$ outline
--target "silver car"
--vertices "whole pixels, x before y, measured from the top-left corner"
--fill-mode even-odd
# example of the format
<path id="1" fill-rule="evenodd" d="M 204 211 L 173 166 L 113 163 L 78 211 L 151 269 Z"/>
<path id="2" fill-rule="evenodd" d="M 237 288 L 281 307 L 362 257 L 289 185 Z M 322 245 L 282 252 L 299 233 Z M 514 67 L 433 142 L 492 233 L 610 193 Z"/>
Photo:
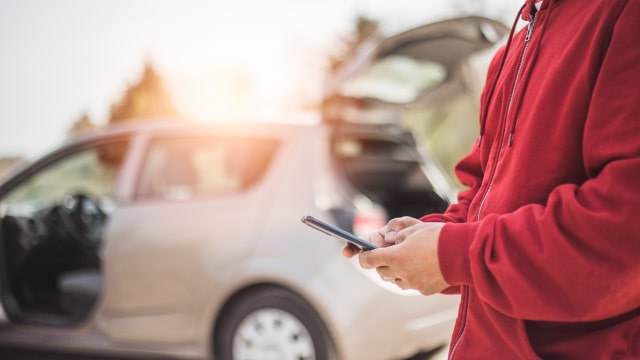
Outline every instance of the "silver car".
<path id="1" fill-rule="evenodd" d="M 0 184 L 2 268 L 0 343 L 23 347 L 55 348 L 66 351 L 208 359 L 403 359 L 441 347 L 449 338 L 458 302 L 457 297 L 440 295 L 427 297 L 381 282 L 375 272 L 368 272 L 341 256 L 342 242 L 313 230 L 299 221 L 307 213 L 361 235 L 382 225 L 390 216 L 441 211 L 447 204 L 446 189 L 435 189 L 410 134 L 394 125 L 355 125 L 336 127 L 321 122 L 306 124 L 203 124 L 143 121 L 76 138 Z"/>
<path id="2" fill-rule="evenodd" d="M 491 19 L 470 17 L 426 25 L 361 47 L 366 56 L 356 55 L 328 79 L 321 120 L 282 119 L 283 123 L 203 125 L 177 121 L 140 121 L 76 138 L 0 183 L 0 347 L 5 346 L 158 358 L 237 360 L 421 359 L 448 343 L 457 312 L 458 296 L 437 295 L 426 297 L 381 281 L 374 271 L 363 271 L 355 261 L 341 257 L 342 242 L 313 230 L 300 222 L 302 215 L 312 215 L 361 236 L 376 229 L 393 217 L 443 211 L 456 193 L 440 169 L 399 118 L 424 105 L 438 106 L 453 94 L 465 91 L 463 58 L 494 45 L 508 29 Z"/>

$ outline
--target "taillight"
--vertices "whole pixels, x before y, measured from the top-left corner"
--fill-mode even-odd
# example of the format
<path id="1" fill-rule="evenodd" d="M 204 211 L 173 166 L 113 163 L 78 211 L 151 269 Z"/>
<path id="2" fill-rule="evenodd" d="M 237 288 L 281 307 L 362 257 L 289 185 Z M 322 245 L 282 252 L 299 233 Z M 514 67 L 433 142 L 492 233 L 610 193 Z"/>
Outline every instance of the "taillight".
<path id="1" fill-rule="evenodd" d="M 387 223 L 387 215 L 383 208 L 375 205 L 365 209 L 358 209 L 353 218 L 353 222 L 352 226 L 354 234 L 359 237 L 364 237 L 369 234 L 376 231 Z"/>

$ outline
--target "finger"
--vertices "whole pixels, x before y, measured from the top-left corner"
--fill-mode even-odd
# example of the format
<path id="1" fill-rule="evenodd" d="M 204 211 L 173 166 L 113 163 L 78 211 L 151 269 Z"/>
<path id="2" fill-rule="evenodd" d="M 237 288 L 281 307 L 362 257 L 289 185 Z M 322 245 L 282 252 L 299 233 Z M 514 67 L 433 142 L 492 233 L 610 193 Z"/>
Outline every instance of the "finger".
<path id="1" fill-rule="evenodd" d="M 386 227 L 382 227 L 384 228 L 381 228 L 377 231 L 369 234 L 366 238 L 367 241 L 379 247 L 386 247 L 388 244 L 385 243 L 384 238 L 384 232 L 386 231 Z"/>
<path id="2" fill-rule="evenodd" d="M 343 248 L 342 253 L 345 258 L 351 258 L 354 256 L 358 255 L 361 251 L 359 248 L 349 243 L 347 243 Z"/>
<path id="3" fill-rule="evenodd" d="M 389 221 L 386 226 L 387 230 L 384 236 L 385 242 L 393 244 L 398 243 L 398 234 L 404 229 L 412 226 L 422 221 L 411 217 L 405 216 L 406 217 L 395 218 Z"/>
<path id="4" fill-rule="evenodd" d="M 415 224 L 411 226 L 404 228 L 396 233 L 394 239 L 394 244 L 400 244 L 406 240 L 404 239 L 406 239 L 414 233 L 418 231 L 421 228 Z"/>
<path id="5" fill-rule="evenodd" d="M 397 279 L 392 272 L 390 267 L 386 266 L 381 266 L 376 268 L 376 272 L 377 272 L 379 277 L 384 281 L 389 282 L 393 282 Z"/>
<path id="6" fill-rule="evenodd" d="M 373 249 L 374 250 L 363 251 L 360 255 L 359 261 L 361 266 L 366 269 L 376 268 L 384 266 L 392 266 L 396 260 L 398 253 L 394 246 L 388 246 L 388 247 Z"/>
<path id="7" fill-rule="evenodd" d="M 400 231 L 397 236 L 398 244 L 413 235 L 417 233 L 421 233 L 421 237 L 431 238 L 439 236 L 440 230 L 444 224 L 439 222 L 421 222 L 412 226 L 408 227 Z"/>
<path id="8" fill-rule="evenodd" d="M 383 281 L 391 283 L 395 285 L 404 290 L 409 288 L 409 284 L 401 277 L 393 271 L 390 267 L 386 266 L 375 268 L 378 274 Z"/>
<path id="9" fill-rule="evenodd" d="M 390 244 L 394 244 L 396 243 L 398 231 L 387 231 L 389 232 L 385 233 L 384 240 L 385 244 L 389 245 Z"/>
<path id="10" fill-rule="evenodd" d="M 400 289 L 405 290 L 409 289 L 411 287 L 401 278 L 396 278 L 391 282 L 394 284 L 400 288 Z"/>
<path id="11" fill-rule="evenodd" d="M 405 228 L 401 230 L 396 234 L 395 239 L 395 245 L 403 243 L 406 239 L 415 234 L 421 232 L 426 235 L 432 233 L 434 229 L 442 228 L 442 223 L 429 222 L 425 222 L 419 221 L 419 222 Z"/>
<path id="12" fill-rule="evenodd" d="M 361 252 L 359 258 L 359 262 L 362 268 L 367 269 L 371 269 L 383 266 L 389 265 L 386 263 L 384 253 L 390 249 L 386 248 L 379 248 L 372 250 Z"/>
<path id="13" fill-rule="evenodd" d="M 407 227 L 409 227 L 416 224 L 417 223 L 421 223 L 421 221 L 415 218 L 407 216 L 402 216 L 404 217 L 395 218 L 390 220 L 386 226 L 388 229 L 388 231 L 399 231 Z"/>

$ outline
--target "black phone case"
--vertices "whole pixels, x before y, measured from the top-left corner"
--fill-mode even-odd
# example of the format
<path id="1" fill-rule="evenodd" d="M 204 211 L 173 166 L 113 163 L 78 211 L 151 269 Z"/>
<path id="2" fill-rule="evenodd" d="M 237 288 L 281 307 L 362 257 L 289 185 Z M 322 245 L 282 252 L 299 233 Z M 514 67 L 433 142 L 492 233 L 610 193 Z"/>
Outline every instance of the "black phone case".
<path id="1" fill-rule="evenodd" d="M 301 221 L 309 226 L 326 234 L 343 240 L 347 241 L 352 244 L 363 250 L 369 250 L 377 248 L 377 246 L 358 237 L 348 232 L 329 224 L 314 217 L 309 215 L 307 215 L 302 217 Z"/>

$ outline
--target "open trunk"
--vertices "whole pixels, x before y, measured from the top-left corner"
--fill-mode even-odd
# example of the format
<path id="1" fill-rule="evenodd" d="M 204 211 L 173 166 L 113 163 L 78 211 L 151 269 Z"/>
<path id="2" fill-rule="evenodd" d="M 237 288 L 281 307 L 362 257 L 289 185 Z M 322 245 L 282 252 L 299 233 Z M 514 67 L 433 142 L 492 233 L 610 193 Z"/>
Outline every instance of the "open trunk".
<path id="1" fill-rule="evenodd" d="M 449 203 L 444 189 L 434 187 L 428 171 L 427 160 L 419 153 L 413 134 L 399 126 L 390 124 L 380 125 L 341 123 L 335 126 L 331 142 L 333 159 L 356 188 L 369 198 L 384 207 L 389 217 L 410 216 L 418 217 L 430 213 L 444 211 Z"/>

